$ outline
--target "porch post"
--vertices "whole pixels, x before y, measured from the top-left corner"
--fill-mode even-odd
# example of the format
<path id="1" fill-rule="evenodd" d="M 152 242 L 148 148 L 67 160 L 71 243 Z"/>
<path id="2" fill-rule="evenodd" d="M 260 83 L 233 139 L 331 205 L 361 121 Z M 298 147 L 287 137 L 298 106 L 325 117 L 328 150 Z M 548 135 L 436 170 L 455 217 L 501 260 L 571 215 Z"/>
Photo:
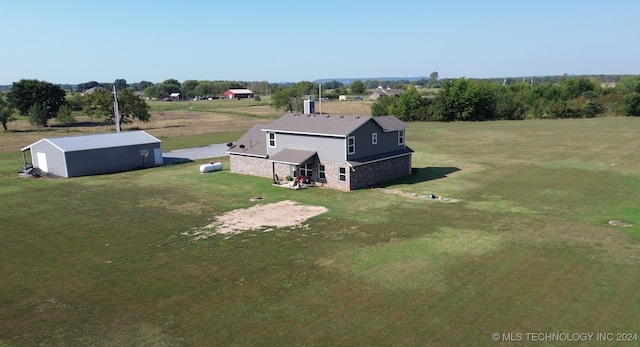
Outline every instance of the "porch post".
<path id="1" fill-rule="evenodd" d="M 274 184 L 277 183 L 275 171 L 275 162 L 272 161 L 272 180 Z"/>

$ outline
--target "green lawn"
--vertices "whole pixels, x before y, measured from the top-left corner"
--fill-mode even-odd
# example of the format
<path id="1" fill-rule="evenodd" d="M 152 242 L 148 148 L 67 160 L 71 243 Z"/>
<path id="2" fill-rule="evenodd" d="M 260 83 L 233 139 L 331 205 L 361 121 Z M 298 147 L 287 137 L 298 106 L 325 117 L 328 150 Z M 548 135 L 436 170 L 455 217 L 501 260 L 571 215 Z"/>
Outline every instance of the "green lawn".
<path id="1" fill-rule="evenodd" d="M 299 191 L 271 187 L 269 179 L 230 174 L 228 158 L 221 158 L 226 170 L 200 175 L 197 162 L 110 175 L 55 180 L 18 178 L 23 159 L 20 153 L 0 153 L 0 346 L 171 346 L 180 345 L 281 346 L 442 345 L 453 346 L 516 345 L 492 340 L 492 333 L 639 333 L 637 320 L 640 309 L 640 142 L 638 118 L 601 118 L 581 120 L 549 120 L 471 123 L 411 123 L 406 142 L 415 150 L 413 165 L 418 172 L 377 189 L 341 192 L 318 188 Z M 221 235 L 194 243 L 184 233 L 203 226 L 225 211 L 289 199 L 304 204 L 325 206 L 330 210 L 307 221 L 308 228 L 253 231 L 233 236 Z M 202 140 L 166 139 L 174 149 Z M 208 143 L 228 142 L 230 134 L 224 133 Z M 622 220 L 635 226 L 610 226 L 609 220 Z M 423 197 L 431 193 L 450 199 L 444 202 Z M 253 196 L 263 196 L 263 202 L 250 202 Z"/>

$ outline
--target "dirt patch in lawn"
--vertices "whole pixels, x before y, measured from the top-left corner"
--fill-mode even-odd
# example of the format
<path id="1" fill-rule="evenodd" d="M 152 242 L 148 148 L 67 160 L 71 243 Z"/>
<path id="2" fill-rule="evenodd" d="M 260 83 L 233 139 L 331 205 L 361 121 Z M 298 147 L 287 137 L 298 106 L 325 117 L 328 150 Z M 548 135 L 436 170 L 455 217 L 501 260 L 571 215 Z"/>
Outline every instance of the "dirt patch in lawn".
<path id="1" fill-rule="evenodd" d="M 611 220 L 607 223 L 610 225 L 626 227 L 631 227 L 634 225 L 632 224 L 624 221 L 618 220 Z"/>
<path id="2" fill-rule="evenodd" d="M 191 232 L 186 232 L 182 235 L 193 237 L 194 242 L 219 234 L 233 235 L 252 230 L 259 230 L 266 232 L 279 228 L 283 228 L 287 227 L 294 228 L 304 227 L 303 222 L 310 218 L 328 211 L 328 209 L 322 206 L 317 206 L 305 205 L 289 200 L 285 200 L 280 202 L 267 204 L 259 204 L 246 209 L 239 209 L 231 211 L 219 216 L 215 217 L 213 222 L 201 228 L 198 228 Z"/>

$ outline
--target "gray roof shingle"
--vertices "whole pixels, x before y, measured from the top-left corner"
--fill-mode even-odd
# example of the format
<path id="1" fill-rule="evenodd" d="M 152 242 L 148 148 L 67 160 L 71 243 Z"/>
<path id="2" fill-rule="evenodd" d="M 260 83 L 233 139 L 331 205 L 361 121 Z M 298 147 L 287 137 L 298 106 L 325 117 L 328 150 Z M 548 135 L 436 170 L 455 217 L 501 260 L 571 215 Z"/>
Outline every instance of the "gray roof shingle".
<path id="1" fill-rule="evenodd" d="M 318 153 L 315 151 L 298 150 L 285 148 L 279 152 L 271 156 L 269 159 L 271 161 L 288 164 L 299 165 L 303 164 L 316 155 Z"/>
<path id="2" fill-rule="evenodd" d="M 264 126 L 264 124 L 256 124 L 237 141 L 234 144 L 227 152 L 234 154 L 263 157 L 267 157 L 266 137 L 265 133 L 261 130 Z"/>
<path id="3" fill-rule="evenodd" d="M 373 118 L 383 129 L 386 132 L 401 130 L 404 130 L 408 128 L 406 124 L 394 116 L 382 116 Z"/>
<path id="4" fill-rule="evenodd" d="M 351 133 L 372 118 L 371 116 L 349 116 L 327 115 L 300 115 L 289 113 L 272 123 L 263 127 L 262 131 L 269 131 L 289 133 L 309 134 L 331 136 L 344 137 Z"/>

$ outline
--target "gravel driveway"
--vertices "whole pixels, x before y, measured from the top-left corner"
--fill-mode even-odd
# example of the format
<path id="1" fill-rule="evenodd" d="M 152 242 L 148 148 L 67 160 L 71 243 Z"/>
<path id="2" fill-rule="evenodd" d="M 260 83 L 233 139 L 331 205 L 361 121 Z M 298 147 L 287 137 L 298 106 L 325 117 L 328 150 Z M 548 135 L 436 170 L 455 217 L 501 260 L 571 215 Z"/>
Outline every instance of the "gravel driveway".
<path id="1" fill-rule="evenodd" d="M 163 151 L 164 164 L 172 164 L 188 162 L 201 159 L 207 159 L 219 157 L 228 156 L 226 152 L 228 148 L 227 144 L 212 144 L 207 146 L 169 151 Z"/>

